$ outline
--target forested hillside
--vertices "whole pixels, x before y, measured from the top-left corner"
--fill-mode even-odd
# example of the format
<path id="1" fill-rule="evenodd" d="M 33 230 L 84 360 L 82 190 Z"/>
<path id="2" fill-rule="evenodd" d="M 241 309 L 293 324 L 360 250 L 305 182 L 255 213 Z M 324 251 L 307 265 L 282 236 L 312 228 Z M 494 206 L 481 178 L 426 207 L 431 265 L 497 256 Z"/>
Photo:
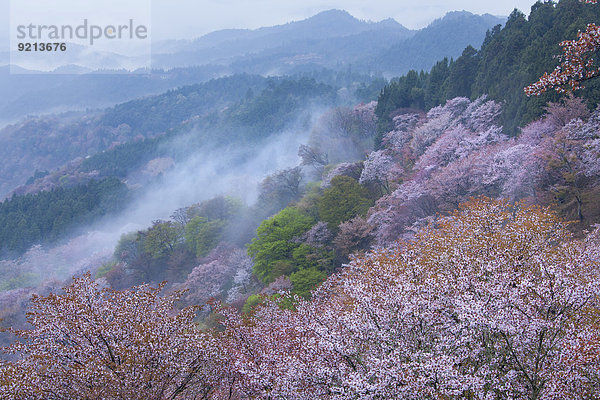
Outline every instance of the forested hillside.
<path id="1" fill-rule="evenodd" d="M 25 182 L 31 175 L 32 168 L 41 171 L 53 170 L 78 157 L 92 156 L 92 160 L 84 160 L 81 172 L 88 172 L 94 169 L 120 177 L 129 169 L 128 163 L 134 163 L 143 157 L 147 161 L 164 154 L 172 153 L 165 144 L 177 136 L 196 130 L 195 143 L 186 149 L 188 153 L 209 142 L 222 144 L 239 140 L 255 141 L 281 129 L 297 117 L 298 110 L 315 106 L 334 104 L 337 100 L 337 87 L 317 82 L 313 79 L 305 77 L 289 78 L 266 78 L 250 75 L 235 75 L 196 85 L 183 87 L 160 95 L 151 96 L 121 104 L 101 112 L 93 112 L 85 114 L 73 113 L 47 117 L 35 117 L 7 127 L 0 131 L 0 135 L 7 144 L 0 153 L 4 155 L 4 161 L 0 166 L 1 173 L 0 190 L 5 192 Z M 99 165 L 99 160 L 113 160 L 113 166 Z M 367 90 L 367 85 L 357 85 L 356 90 Z M 364 77 L 362 83 L 371 83 L 372 79 Z M 28 190 L 19 188 L 17 194 Z M 63 177 L 70 171 L 63 171 Z"/>
<path id="2" fill-rule="evenodd" d="M 500 122 L 505 132 L 513 136 L 517 134 L 519 128 L 542 115 L 544 106 L 550 101 L 557 101 L 557 93 L 550 92 L 538 97 L 527 97 L 522 89 L 536 81 L 544 72 L 553 70 L 556 63 L 555 56 L 561 53 L 559 43 L 563 40 L 576 38 L 578 30 L 584 30 L 589 21 L 600 21 L 600 7 L 583 4 L 577 0 L 564 0 L 557 3 L 549 2 L 537 2 L 532 8 L 528 19 L 522 12 L 515 10 L 509 17 L 504 27 L 497 26 L 489 32 L 480 50 L 468 46 L 457 60 L 441 60 L 429 72 L 423 73 L 412 71 L 398 79 L 385 89 L 379 100 L 377 112 L 381 134 L 392 127 L 393 112 L 400 108 L 416 108 L 425 111 L 454 97 L 461 96 L 473 99 L 484 95 L 504 105 Z M 600 100 L 597 81 L 590 81 L 578 95 L 587 100 L 592 109 Z"/>
<path id="3" fill-rule="evenodd" d="M 127 73 L 123 72 L 112 74 L 92 73 L 79 75 L 63 74 L 11 74 L 9 66 L 0 66 L 0 86 L 4 91 L 4 95 L 0 101 L 0 121 L 15 121 L 28 115 L 61 112 L 74 109 L 81 111 L 91 108 L 107 107 L 142 96 L 158 94 L 172 88 L 203 82 L 219 77 L 224 71 L 224 67 L 208 65 L 200 67 L 174 68 L 168 71 L 154 70 L 150 73 Z"/>
<path id="4" fill-rule="evenodd" d="M 158 103 L 165 101 L 165 105 L 161 106 L 153 102 L 142 101 L 138 104 L 126 104 L 103 117 L 109 120 L 128 121 L 134 126 L 153 126 L 158 125 L 175 126 L 175 128 L 160 136 L 122 144 L 92 156 L 83 161 L 79 171 L 85 172 L 96 171 L 103 176 L 126 177 L 128 173 L 153 159 L 161 157 L 171 157 L 176 160 L 183 160 L 204 146 L 233 144 L 237 146 L 253 144 L 279 131 L 299 117 L 299 113 L 312 102 L 315 107 L 334 104 L 337 100 L 336 88 L 307 78 L 302 78 L 298 80 L 286 79 L 271 79 L 265 82 L 266 87 L 255 95 L 255 90 L 248 90 L 241 99 L 220 110 L 201 117 L 190 112 L 182 112 L 184 116 L 194 115 L 178 127 L 170 120 L 182 111 L 171 112 L 171 108 L 181 109 L 178 105 L 167 100 L 155 99 Z M 187 138 L 185 147 L 168 145 L 177 138 L 186 135 L 191 131 L 195 133 Z M 144 116 L 156 109 L 162 110 L 153 114 L 154 125 Z"/>
<path id="5" fill-rule="evenodd" d="M 414 37 L 396 44 L 374 56 L 361 61 L 370 61 L 369 67 L 375 71 L 382 71 L 388 76 L 392 74 L 396 76 L 411 70 L 429 70 L 438 60 L 452 57 L 457 58 L 468 44 L 475 48 L 479 48 L 483 42 L 487 32 L 497 25 L 505 23 L 505 19 L 486 14 L 481 16 L 462 11 L 464 12 L 452 12 L 430 24 L 427 28 L 415 33 Z M 476 36 L 479 40 L 473 40 Z M 450 57 L 446 54 L 452 54 Z"/>
<path id="6" fill-rule="evenodd" d="M 9 125 L 0 131 L 0 136 L 6 145 L 0 151 L 3 161 L 1 165 L 0 193 L 6 194 L 11 189 L 25 182 L 33 170 L 52 170 L 76 158 L 91 155 L 123 143 L 163 134 L 167 129 L 175 127 L 194 116 L 209 114 L 243 97 L 249 89 L 261 91 L 266 79 L 254 76 L 233 76 L 175 90 L 159 95 L 132 101 L 109 109 L 103 112 L 71 113 L 42 117 L 32 117 L 13 125 Z M 144 124 L 149 119 L 153 124 Z"/>
<path id="7" fill-rule="evenodd" d="M 53 242 L 60 238 L 71 229 L 84 224 L 90 224 L 100 217 L 123 208 L 130 197 L 124 184 L 115 178 L 107 178 L 99 181 L 92 180 L 87 183 L 65 188 L 58 187 L 50 191 L 43 191 L 34 195 L 14 196 L 0 203 L 0 252 L 6 254 L 6 252 L 22 253 L 28 249 L 31 245 L 42 242 Z"/>

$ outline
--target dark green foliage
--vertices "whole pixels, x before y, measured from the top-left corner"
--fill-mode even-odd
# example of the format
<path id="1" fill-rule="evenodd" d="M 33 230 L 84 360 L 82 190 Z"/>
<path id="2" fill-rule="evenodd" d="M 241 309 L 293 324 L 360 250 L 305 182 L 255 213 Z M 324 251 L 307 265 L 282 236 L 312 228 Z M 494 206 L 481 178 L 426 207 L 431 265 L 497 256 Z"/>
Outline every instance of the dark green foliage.
<path id="1" fill-rule="evenodd" d="M 425 91 L 425 108 L 429 109 L 443 103 L 446 98 L 446 82 L 450 75 L 450 64 L 447 58 L 444 58 L 443 60 L 436 63 L 432 68 L 429 73 Z"/>
<path id="2" fill-rule="evenodd" d="M 195 254 L 199 258 L 203 257 L 208 254 L 209 251 L 218 245 L 223 239 L 226 225 L 225 221 L 219 219 L 210 221 L 204 217 L 196 216 L 185 226 L 185 239 L 189 250 Z"/>
<path id="3" fill-rule="evenodd" d="M 369 197 L 369 192 L 354 179 L 347 176 L 336 176 L 331 181 L 330 187 L 325 190 L 318 204 L 320 220 L 327 222 L 331 229 L 335 229 L 341 222 L 349 220 L 358 215 L 364 215 L 373 204 L 373 200 Z"/>
<path id="4" fill-rule="evenodd" d="M 260 95 L 253 97 L 248 101 L 243 101 L 224 115 L 233 127 L 242 127 L 250 132 L 252 138 L 264 137 L 283 128 L 296 117 L 299 109 L 305 107 L 308 100 L 323 104 L 334 104 L 337 95 L 334 87 L 317 82 L 313 79 L 304 78 L 297 80 L 284 80 L 278 81 L 274 79 L 269 80 L 266 89 L 262 91 Z"/>
<path id="5" fill-rule="evenodd" d="M 406 110 L 411 109 L 421 110 L 425 108 L 425 103 L 427 99 L 431 102 L 428 106 L 433 105 L 432 99 L 436 99 L 445 98 L 445 95 L 434 92 L 435 86 L 430 86 L 428 91 L 429 75 L 422 72 L 420 74 L 412 70 L 406 75 L 396 79 L 383 89 L 378 99 L 378 103 L 375 112 L 377 119 L 377 134 L 375 138 L 375 150 L 379 149 L 381 145 L 381 141 L 384 133 L 393 129 L 393 124 L 392 120 L 397 110 L 402 109 Z M 443 90 L 441 85 L 437 90 Z M 436 64 L 436 68 L 441 68 Z"/>
<path id="6" fill-rule="evenodd" d="M 181 243 L 183 235 L 178 226 L 173 221 L 162 221 L 154 221 L 152 227 L 143 233 L 144 251 L 156 259 L 170 256 L 175 250 L 178 244 Z"/>
<path id="7" fill-rule="evenodd" d="M 84 172 L 97 171 L 103 176 L 125 177 L 133 170 L 140 167 L 146 162 L 159 155 L 159 145 L 163 143 L 170 137 L 160 136 L 162 137 L 148 139 L 126 143 L 115 147 L 110 150 L 98 153 L 84 160 L 81 165 L 80 170 Z"/>
<path id="8" fill-rule="evenodd" d="M 471 97 L 476 97 L 483 94 L 489 94 L 490 98 L 504 102 L 502 122 L 506 133 L 517 134 L 517 128 L 539 117 L 548 101 L 556 101 L 559 95 L 552 91 L 538 97 L 526 97 L 522 88 L 534 82 L 546 71 L 550 72 L 559 63 L 554 56 L 562 53 L 558 43 L 566 39 L 576 39 L 578 30 L 584 30 L 588 23 L 600 21 L 600 7 L 596 5 L 585 5 L 576 0 L 562 0 L 558 3 L 546 2 L 538 2 L 533 6 L 528 21 L 521 12 L 515 10 L 511 15 L 504 29 L 496 30 L 487 38 L 479 54 L 480 62 Z M 587 83 L 588 88 L 579 93 L 592 105 L 597 104 L 600 99 L 598 92 L 599 83 L 595 80 Z"/>
<path id="9" fill-rule="evenodd" d="M 84 185 L 79 185 L 67 188 L 59 187 L 52 190 L 21 196 L 15 196 L 0 203 L 0 250 L 21 253 L 28 249 L 33 244 L 47 241 L 51 242 L 57 240 L 70 229 L 74 229 L 78 224 L 89 224 L 99 217 L 123 208 L 129 198 L 129 193 L 125 185 L 115 178 L 109 178 L 98 181 L 93 180 Z"/>
<path id="10" fill-rule="evenodd" d="M 445 97 L 448 99 L 456 97 L 470 97 L 472 92 L 472 86 L 476 76 L 479 60 L 477 50 L 471 46 L 468 46 L 463 52 L 461 56 L 453 64 L 447 79 L 445 88 Z"/>
<path id="11" fill-rule="evenodd" d="M 0 149 L 0 158 L 6 159 L 5 165 L 0 165 L 0 192 L 5 193 L 28 179 L 31 174 L 31 166 L 35 165 L 38 169 L 51 171 L 79 157 L 93 156 L 105 151 L 98 159 L 85 162 L 82 171 L 99 170 L 102 176 L 122 176 L 143 162 L 169 152 L 169 146 L 155 147 L 155 142 L 144 143 L 143 139 L 151 140 L 173 130 L 173 136 L 189 132 L 189 127 L 201 121 L 208 121 L 205 127 L 210 130 L 209 121 L 219 122 L 219 118 L 214 117 L 243 98 L 249 88 L 259 93 L 266 87 L 267 78 L 241 74 L 213 80 L 205 83 L 187 86 L 158 95 L 145 97 L 109 108 L 102 111 L 70 112 L 65 114 L 30 117 L 16 124 L 5 127 L 2 132 L 7 145 Z M 113 152 L 115 145 L 134 142 L 134 146 L 123 147 Z M 213 136 L 223 138 L 227 134 L 224 127 Z M 205 138 L 195 138 L 197 143 Z"/>
<path id="12" fill-rule="evenodd" d="M 216 106 L 223 105 L 232 99 L 242 98 L 249 89 L 264 87 L 265 78 L 254 75 L 239 74 L 224 78 L 216 79 L 201 84 L 186 86 L 178 89 L 170 90 L 163 94 L 135 100 L 118 105 L 110 109 L 102 116 L 101 121 L 102 125 L 115 126 L 122 124 L 130 125 L 134 133 L 145 135 L 162 132 L 177 125 L 202 111 L 214 110 Z"/>
<path id="13" fill-rule="evenodd" d="M 296 208 L 289 206 L 274 216 L 262 222 L 257 231 L 257 237 L 253 239 L 251 243 L 248 247 L 248 252 L 254 259 L 254 272 L 257 277 L 265 283 L 273 282 L 276 278 L 291 271 L 302 267 L 293 257 L 293 252 L 301 245 L 293 240 L 298 238 L 312 227 L 315 221 L 313 218 L 303 213 Z"/>
<path id="14" fill-rule="evenodd" d="M 478 48 L 484 39 L 486 31 L 496 24 L 503 22 L 501 18 L 485 15 L 474 15 L 464 11 L 456 11 L 449 13 L 442 18 L 435 21 L 428 27 L 416 33 L 411 39 L 397 43 L 383 53 L 377 61 L 376 70 L 380 70 L 404 74 L 411 69 L 429 69 L 436 61 L 444 57 L 457 57 L 468 44 Z"/>
<path id="15" fill-rule="evenodd" d="M 293 292 L 298 295 L 306 298 L 310 297 L 311 291 L 320 284 L 327 278 L 327 274 L 314 268 L 307 269 L 301 270 L 290 275 L 290 280 L 293 285 Z"/>
<path id="16" fill-rule="evenodd" d="M 412 108 L 423 109 L 425 106 L 425 101 L 424 90 L 427 86 L 428 82 L 428 75 L 411 70 L 406 75 L 396 79 L 382 90 L 378 100 L 378 104 L 375 112 L 377 116 L 388 115 L 398 109 L 403 108 Z M 386 125 L 385 129 L 391 129 L 392 125 Z"/>
<path id="17" fill-rule="evenodd" d="M 48 175 L 50 173 L 47 171 L 40 171 L 36 169 L 33 175 L 26 181 L 26 185 L 28 185 L 34 183 L 34 181 L 40 178 L 42 178 Z"/>

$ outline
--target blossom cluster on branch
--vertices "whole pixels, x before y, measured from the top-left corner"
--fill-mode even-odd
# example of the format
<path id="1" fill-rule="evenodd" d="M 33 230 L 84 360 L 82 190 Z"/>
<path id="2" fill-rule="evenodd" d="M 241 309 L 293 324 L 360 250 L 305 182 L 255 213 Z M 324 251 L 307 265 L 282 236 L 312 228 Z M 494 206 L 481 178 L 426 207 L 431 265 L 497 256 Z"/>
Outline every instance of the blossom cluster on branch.
<path id="1" fill-rule="evenodd" d="M 596 64 L 594 56 L 600 47 L 600 26 L 590 22 L 587 26 L 585 31 L 579 31 L 577 40 L 565 40 L 560 43 L 563 53 L 558 56 L 560 63 L 551 73 L 544 73 L 542 77 L 536 82 L 523 89 L 528 96 L 534 95 L 538 96 L 550 89 L 554 89 L 560 93 L 577 90 L 583 88 L 582 82 L 600 75 L 600 69 Z M 580 0 L 580 2 L 590 4 L 596 4 L 598 0 Z"/>

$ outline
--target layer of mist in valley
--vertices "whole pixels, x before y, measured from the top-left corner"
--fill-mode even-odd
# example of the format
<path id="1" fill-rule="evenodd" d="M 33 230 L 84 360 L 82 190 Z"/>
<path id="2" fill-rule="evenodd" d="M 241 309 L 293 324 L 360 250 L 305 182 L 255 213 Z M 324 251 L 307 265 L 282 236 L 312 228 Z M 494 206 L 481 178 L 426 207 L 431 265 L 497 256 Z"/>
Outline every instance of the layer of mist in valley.
<path id="1" fill-rule="evenodd" d="M 124 180 L 133 189 L 134 199 L 119 214 L 105 217 L 91 226 L 79 226 L 66 235 L 66 239 L 54 246 L 36 245 L 18 259 L 0 261 L 0 281 L 9 281 L 23 275 L 34 282 L 55 279 L 63 280 L 90 270 L 94 271 L 103 263 L 110 259 L 117 243 L 123 234 L 146 229 L 156 220 L 168 220 L 175 210 L 221 195 L 235 197 L 250 206 L 256 201 L 259 182 L 271 173 L 299 165 L 298 147 L 307 143 L 311 132 L 325 110 L 315 108 L 298 114 L 311 117 L 308 125 L 305 117 L 291 124 L 283 130 L 260 142 L 249 145 L 218 145 L 206 144 L 184 160 L 175 161 L 171 159 L 150 161 L 167 161 L 160 171 L 151 171 L 156 175 L 145 185 L 138 183 L 139 176 Z M 203 132 L 193 130 L 183 135 L 179 136 L 168 144 L 175 153 L 179 147 L 183 150 L 189 143 L 190 138 L 197 135 L 210 136 Z"/>

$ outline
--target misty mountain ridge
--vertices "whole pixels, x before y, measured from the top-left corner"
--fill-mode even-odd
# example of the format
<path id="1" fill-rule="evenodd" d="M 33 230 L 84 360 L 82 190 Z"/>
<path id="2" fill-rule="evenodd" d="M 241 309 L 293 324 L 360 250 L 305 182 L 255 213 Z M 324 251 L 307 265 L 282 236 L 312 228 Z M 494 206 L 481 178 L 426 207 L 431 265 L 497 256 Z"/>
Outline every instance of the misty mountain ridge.
<path id="1" fill-rule="evenodd" d="M 186 40 L 161 41 L 153 45 L 155 50 L 160 53 L 169 54 L 180 52 L 195 51 L 203 49 L 220 47 L 234 41 L 243 41 L 247 44 L 251 41 L 260 39 L 264 44 L 256 46 L 265 48 L 299 39 L 321 39 L 333 37 L 348 36 L 367 31 L 383 29 L 395 29 L 409 37 L 412 31 L 391 18 L 378 22 L 364 21 L 357 19 L 346 11 L 332 9 L 317 14 L 304 20 L 289 22 L 285 24 L 255 29 L 225 29 L 212 32 L 190 41 Z"/>
<path id="2" fill-rule="evenodd" d="M 479 48 L 489 29 L 504 22 L 506 18 L 489 15 L 477 15 L 464 11 L 451 12 L 421 30 L 410 30 L 391 18 L 376 22 L 359 20 L 343 10 L 328 10 L 304 20 L 271 27 L 266 27 L 253 30 L 241 29 L 231 29 L 212 32 L 192 41 L 175 41 L 159 42 L 154 46 L 153 65 L 162 68 L 170 68 L 175 66 L 200 65 L 212 63 L 230 67 L 233 72 L 247 72 L 267 75 L 289 74 L 316 67 L 347 68 L 351 63 L 357 72 L 392 75 L 402 74 L 411 69 L 428 69 L 439 59 L 445 57 L 458 57 L 467 44 Z M 417 48 L 424 53 L 418 55 L 422 62 L 406 67 L 413 59 L 412 55 L 407 57 L 400 67 L 385 64 L 385 70 L 379 66 L 379 59 L 396 48 Z"/>
<path id="3" fill-rule="evenodd" d="M 436 19 L 426 28 L 419 30 L 409 39 L 394 44 L 373 57 L 361 60 L 370 64 L 371 68 L 378 68 L 381 73 L 390 76 L 402 75 L 412 69 L 419 70 L 428 70 L 439 60 L 446 58 L 457 58 L 468 45 L 478 49 L 482 44 L 487 32 L 495 26 L 504 24 L 506 18 L 494 16 L 490 14 L 476 15 L 466 11 L 455 11 L 447 13 L 443 18 Z"/>

